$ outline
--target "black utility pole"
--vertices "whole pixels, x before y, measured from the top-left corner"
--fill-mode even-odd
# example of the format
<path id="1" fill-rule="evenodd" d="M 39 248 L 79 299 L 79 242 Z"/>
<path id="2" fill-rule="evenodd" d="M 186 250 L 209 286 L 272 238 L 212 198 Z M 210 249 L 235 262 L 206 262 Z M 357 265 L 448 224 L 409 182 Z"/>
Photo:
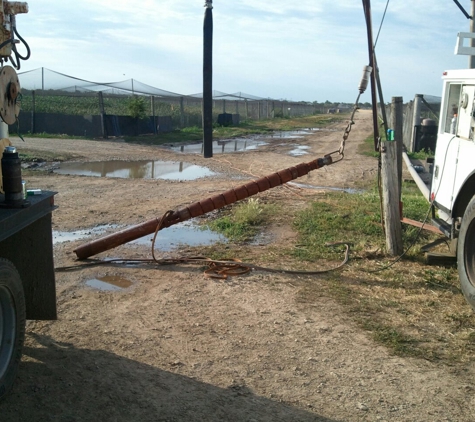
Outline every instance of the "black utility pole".
<path id="1" fill-rule="evenodd" d="M 206 8 L 204 17 L 203 40 L 203 108 L 202 112 L 203 136 L 203 144 L 204 158 L 211 158 L 213 155 L 213 141 L 212 132 L 213 128 L 212 109 L 212 58 L 213 36 L 213 31 L 212 0 L 206 0 L 205 6 Z"/>

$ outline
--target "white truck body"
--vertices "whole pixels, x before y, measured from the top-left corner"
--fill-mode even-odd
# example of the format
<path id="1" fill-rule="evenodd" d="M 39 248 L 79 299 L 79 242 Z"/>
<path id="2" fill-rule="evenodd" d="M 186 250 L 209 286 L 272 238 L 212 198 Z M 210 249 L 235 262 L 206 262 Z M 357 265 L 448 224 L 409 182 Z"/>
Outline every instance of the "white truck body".
<path id="1" fill-rule="evenodd" d="M 459 195 L 464 194 L 464 190 L 470 193 L 464 195 L 470 195 L 469 201 L 475 191 L 475 185 L 472 179 L 475 173 L 475 69 L 467 69 L 463 70 L 452 70 L 444 72 L 443 79 L 443 88 L 440 119 L 435 156 L 430 198 L 434 205 L 455 219 L 463 216 L 464 208 L 460 201 L 466 202 Z"/>
<path id="2" fill-rule="evenodd" d="M 475 69 L 447 70 L 443 75 L 443 87 L 441 109 L 430 194 L 430 199 L 435 208 L 450 216 L 446 221 L 439 220 L 439 228 L 445 226 L 443 232 L 452 239 L 456 239 L 456 251 L 458 271 L 462 290 L 468 302 L 475 310 Z"/>

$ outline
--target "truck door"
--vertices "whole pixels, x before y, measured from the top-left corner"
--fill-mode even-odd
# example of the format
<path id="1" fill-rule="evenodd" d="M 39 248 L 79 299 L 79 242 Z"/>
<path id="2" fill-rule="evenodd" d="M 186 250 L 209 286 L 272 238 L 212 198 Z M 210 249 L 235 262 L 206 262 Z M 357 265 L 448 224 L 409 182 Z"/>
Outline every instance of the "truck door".
<path id="1" fill-rule="evenodd" d="M 431 190 L 431 196 L 437 207 L 450 214 L 454 203 L 453 193 L 457 164 L 460 136 L 469 137 L 470 131 L 466 124 L 467 120 L 470 122 L 470 110 L 464 109 L 461 105 L 462 98 L 466 98 L 470 103 L 470 109 L 473 102 L 474 89 L 474 85 L 463 85 L 459 82 L 452 82 L 446 81 L 444 87 L 440 124 L 435 155 L 435 161 L 433 179 Z M 462 116 L 458 115 L 462 109 Z"/>
<path id="2" fill-rule="evenodd" d="M 454 186 L 452 194 L 454 203 L 464 184 L 472 174 L 475 168 L 475 145 L 474 141 L 475 135 L 475 85 L 463 85 L 459 107 L 459 118 L 457 130 L 457 135 L 460 139 L 456 164 L 456 168 Z"/>

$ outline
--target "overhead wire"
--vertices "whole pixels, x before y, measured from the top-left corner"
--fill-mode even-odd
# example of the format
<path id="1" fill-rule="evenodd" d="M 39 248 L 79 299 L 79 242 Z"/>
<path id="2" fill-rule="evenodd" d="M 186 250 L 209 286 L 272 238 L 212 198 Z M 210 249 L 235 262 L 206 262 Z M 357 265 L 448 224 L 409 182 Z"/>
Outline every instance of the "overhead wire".
<path id="1" fill-rule="evenodd" d="M 385 18 L 389 3 L 390 0 L 387 0 L 387 2 L 385 8 L 380 24 L 376 38 L 374 44 L 374 49 L 376 49 L 376 47 L 379 37 L 381 31 Z"/>

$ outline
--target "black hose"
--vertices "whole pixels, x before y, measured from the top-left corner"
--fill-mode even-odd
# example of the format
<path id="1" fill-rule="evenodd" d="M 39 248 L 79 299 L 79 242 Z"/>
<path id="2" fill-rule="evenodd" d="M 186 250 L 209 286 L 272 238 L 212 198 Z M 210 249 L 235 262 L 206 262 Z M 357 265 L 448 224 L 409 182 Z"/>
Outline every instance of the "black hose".
<path id="1" fill-rule="evenodd" d="M 23 44 L 25 45 L 27 52 L 26 56 L 21 56 L 17 51 L 16 46 L 17 45 L 13 44 L 13 49 L 15 52 L 17 60 L 19 61 L 19 59 L 26 60 L 27 60 L 30 58 L 31 52 L 30 48 L 26 41 L 21 37 L 16 28 L 16 25 L 13 29 L 14 33 Z"/>

